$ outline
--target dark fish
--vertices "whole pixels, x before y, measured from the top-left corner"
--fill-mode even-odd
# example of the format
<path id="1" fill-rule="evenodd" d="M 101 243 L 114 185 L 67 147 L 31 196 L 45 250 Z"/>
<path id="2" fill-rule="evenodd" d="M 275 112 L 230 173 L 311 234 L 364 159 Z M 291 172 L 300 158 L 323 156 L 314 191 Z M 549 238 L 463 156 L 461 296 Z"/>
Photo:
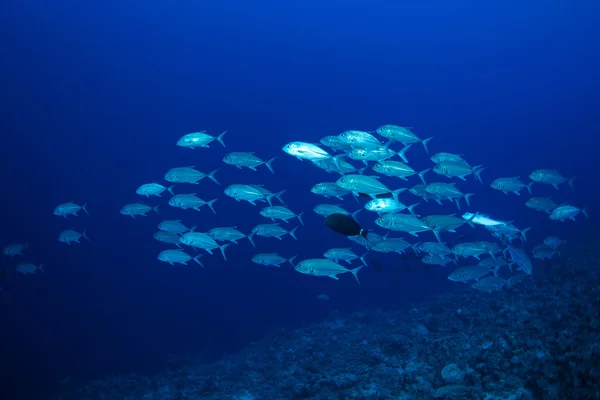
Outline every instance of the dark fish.
<path id="1" fill-rule="evenodd" d="M 375 197 L 379 199 L 382 198 L 392 198 L 393 196 L 393 194 L 388 192 L 389 193 L 385 193 L 377 194 Z M 360 193 L 359 191 L 358 195 L 361 197 L 367 197 L 367 198 L 371 199 L 374 198 L 370 195 L 365 193 Z"/>
<path id="2" fill-rule="evenodd" d="M 326 218 L 325 223 L 329 228 L 336 232 L 346 236 L 355 236 L 360 235 L 367 239 L 368 231 L 363 229 L 352 217 L 342 214 L 331 214 Z"/>

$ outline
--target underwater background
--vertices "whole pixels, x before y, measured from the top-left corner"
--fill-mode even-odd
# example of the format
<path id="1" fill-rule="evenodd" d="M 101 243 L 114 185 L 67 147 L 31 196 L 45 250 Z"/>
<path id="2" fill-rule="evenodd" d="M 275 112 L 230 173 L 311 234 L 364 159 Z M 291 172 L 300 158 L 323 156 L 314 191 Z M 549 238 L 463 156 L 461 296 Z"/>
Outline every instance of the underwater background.
<path id="1" fill-rule="evenodd" d="M 112 382 L 109 376 L 162 376 L 177 363 L 215 363 L 283 330 L 289 332 L 362 310 L 408 313 L 412 306 L 449 292 L 470 299 L 475 295 L 505 304 L 516 302 L 526 288 L 484 294 L 446 278 L 452 267 L 421 268 L 412 252 L 373 255 L 381 269 L 369 266 L 360 272 L 360 287 L 348 273 L 336 280 L 299 274 L 289 265 L 275 268 L 252 264 L 251 257 L 259 250 L 302 259 L 319 257 L 330 247 L 351 247 L 347 239 L 328 229 L 312 208 L 325 201 L 309 191 L 314 184 L 339 178 L 284 153 L 282 147 L 293 140 L 317 144 L 322 137 L 353 129 L 372 131 L 384 123 L 411 127 L 419 138 L 433 137 L 428 150 L 464 154 L 474 165 L 485 165 L 484 186 L 469 176 L 468 187 L 475 195 L 463 211 L 482 212 L 530 229 L 526 249 L 552 234 L 567 240 L 565 255 L 553 261 L 552 268 L 566 267 L 568 256 L 597 248 L 597 219 L 600 129 L 600 25 L 600 3 L 593 1 L 503 2 L 383 1 L 162 1 L 50 2 L 24 0 L 0 4 L 0 35 L 2 39 L 1 98 L 2 244 L 28 242 L 23 260 L 44 265 L 44 271 L 29 276 L 15 272 L 16 258 L 3 256 L 0 301 L 0 396 L 7 400 L 59 398 L 93 381 Z M 216 226 L 236 226 L 245 234 L 264 221 L 258 207 L 226 197 L 223 188 L 234 183 L 261 184 L 273 191 L 285 190 L 285 205 L 305 215 L 294 239 L 255 238 L 257 250 L 245 239 L 228 247 L 226 262 L 218 251 L 200 258 L 205 265 L 171 266 L 156 259 L 165 246 L 151 237 L 161 219 L 179 219 L 204 231 Z M 534 193 L 589 208 L 589 217 L 559 223 L 522 205 L 529 195 L 505 195 L 489 188 L 490 181 L 501 176 L 526 178 L 536 168 L 556 168 L 566 177 L 576 176 L 575 189 L 533 186 Z M 206 201 L 218 197 L 214 211 L 176 210 L 167 204 L 168 197 L 144 199 L 134 192 L 141 183 L 162 181 L 168 168 L 192 165 L 207 173 L 216 169 L 220 186 L 206 178 L 185 193 L 195 192 Z M 194 397 L 164 392 L 147 398 L 345 398 L 351 395 L 260 395 L 265 383 L 259 380 L 244 392 L 230 392 L 217 386 Z M 221 159 L 230 151 L 253 151 L 264 160 L 276 157 L 273 175 L 264 165 L 253 171 L 224 164 Z M 204 130 L 216 136 L 226 130 L 225 148 L 215 141 L 207 148 L 191 149 L 175 146 L 181 135 Z M 560 300 L 565 278 L 544 285 L 541 279 L 526 290 Z M 87 204 L 88 212 L 66 220 L 51 213 L 59 203 Z M 161 209 L 133 219 L 118 212 L 123 205 L 139 201 Z M 88 240 L 69 246 L 56 240 L 61 229 L 87 230 Z M 421 145 L 416 142 L 407 155 L 416 171 L 432 166 Z M 364 340 L 387 334 L 386 327 L 361 318 L 352 333 L 364 328 Z M 419 214 L 457 214 L 455 206 L 420 201 Z M 356 398 L 402 398 L 394 391 L 356 394 Z M 567 398 L 532 389 L 523 373 L 523 386 L 536 398 Z M 363 206 L 349 197 L 330 201 L 353 211 Z M 78 398 L 142 398 L 149 390 L 140 393 Z M 369 211 L 362 211 L 358 221 L 375 230 Z M 494 324 L 495 307 L 473 313 L 490 315 L 486 327 Z M 593 340 L 599 338 L 597 325 L 585 324 Z M 440 315 L 441 323 L 454 318 L 451 307 Z M 534 268 L 550 268 L 545 260 Z M 461 398 L 485 398 L 472 393 Z M 429 232 L 418 235 L 434 241 Z"/>

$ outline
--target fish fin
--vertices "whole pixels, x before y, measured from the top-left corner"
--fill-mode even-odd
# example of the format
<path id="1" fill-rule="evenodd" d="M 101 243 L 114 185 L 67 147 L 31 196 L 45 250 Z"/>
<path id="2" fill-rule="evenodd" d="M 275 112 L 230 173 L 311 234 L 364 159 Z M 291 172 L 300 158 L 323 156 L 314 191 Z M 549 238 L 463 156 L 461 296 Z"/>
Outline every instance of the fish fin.
<path id="1" fill-rule="evenodd" d="M 265 166 L 274 174 L 274 171 L 272 167 L 272 163 L 276 158 L 277 160 L 278 156 L 276 156 L 265 162 Z"/>
<path id="2" fill-rule="evenodd" d="M 426 169 L 418 173 L 418 175 L 421 180 L 425 185 L 427 184 L 424 177 L 426 176 L 424 175 L 432 169 L 430 168 L 428 169 Z"/>
<path id="3" fill-rule="evenodd" d="M 85 204 L 82 207 L 83 211 L 89 216 L 89 213 L 87 209 L 87 203 L 83 203 Z"/>
<path id="4" fill-rule="evenodd" d="M 412 144 L 408 144 L 401 150 L 397 153 L 399 157 L 403 160 L 404 163 L 408 164 L 409 162 L 405 154 L 408 149 L 412 146 Z"/>
<path id="5" fill-rule="evenodd" d="M 429 155 L 428 146 L 429 141 L 433 139 L 433 137 L 429 137 L 429 138 L 422 140 L 421 142 L 425 150 L 427 155 Z"/>
<path id="6" fill-rule="evenodd" d="M 87 230 L 86 228 L 82 234 L 82 236 L 86 239 L 91 242 L 91 241 L 87 235 Z"/>
<path id="7" fill-rule="evenodd" d="M 216 198 L 208 202 L 207 203 L 207 204 L 211 210 L 212 210 L 215 215 L 216 213 L 216 212 L 213 207 L 213 205 L 217 200 L 218 202 L 218 198 Z"/>
<path id="8" fill-rule="evenodd" d="M 366 266 L 364 265 L 362 265 L 350 271 L 353 275 L 360 287 L 360 281 L 358 277 L 358 272 Z"/>
<path id="9" fill-rule="evenodd" d="M 217 184 L 220 185 L 220 182 L 216 179 L 215 175 L 218 170 L 219 169 L 216 169 L 214 170 L 208 174 L 209 179 L 210 179 Z"/>
<path id="10" fill-rule="evenodd" d="M 575 178 L 576 180 L 576 176 L 574 176 L 568 180 L 568 183 L 574 193 L 574 183 L 573 185 Z"/>
<path id="11" fill-rule="evenodd" d="M 295 234 L 296 229 L 297 231 L 298 226 L 297 226 L 289 232 L 290 236 L 292 236 L 296 241 L 297 239 L 297 238 Z"/>
<path id="12" fill-rule="evenodd" d="M 218 141 L 222 144 L 223 147 L 226 147 L 225 142 L 224 143 L 223 138 L 227 132 L 227 130 L 226 130 L 220 134 L 216 139 Z"/>
<path id="13" fill-rule="evenodd" d="M 304 212 L 302 212 L 296 216 L 301 224 L 301 225 L 305 226 L 304 225 L 302 218 L 303 214 L 304 216 Z"/>
<path id="14" fill-rule="evenodd" d="M 293 262 L 294 262 L 294 261 L 297 257 L 297 255 L 295 255 L 293 256 L 286 261 L 289 262 L 294 268 L 295 266 Z"/>

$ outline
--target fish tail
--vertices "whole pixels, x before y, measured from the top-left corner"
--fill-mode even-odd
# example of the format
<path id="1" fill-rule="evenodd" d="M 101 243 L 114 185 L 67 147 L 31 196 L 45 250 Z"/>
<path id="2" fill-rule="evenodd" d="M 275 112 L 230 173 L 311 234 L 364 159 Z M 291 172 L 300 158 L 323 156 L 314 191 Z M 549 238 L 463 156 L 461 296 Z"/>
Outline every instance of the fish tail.
<path id="1" fill-rule="evenodd" d="M 425 150 L 427 155 L 429 155 L 428 146 L 429 141 L 433 139 L 433 137 L 429 137 L 429 138 L 422 140 L 421 142 Z"/>
<path id="2" fill-rule="evenodd" d="M 91 241 L 87 235 L 87 230 L 86 228 L 82 234 L 82 236 L 86 239 L 91 242 Z"/>
<path id="3" fill-rule="evenodd" d="M 360 235 L 366 239 L 368 235 L 368 231 L 364 229 L 362 229 L 361 228 Z"/>
<path id="4" fill-rule="evenodd" d="M 576 176 L 574 176 L 568 180 L 568 183 L 574 193 L 574 181 L 576 178 Z"/>
<path id="5" fill-rule="evenodd" d="M 231 245 L 228 243 L 220 246 L 219 247 L 220 249 L 223 257 L 226 262 L 227 260 L 225 252 L 225 249 Z"/>
<path id="6" fill-rule="evenodd" d="M 216 169 L 214 170 L 208 174 L 209 179 L 210 179 L 217 184 L 220 185 L 220 182 L 216 179 L 215 175 L 218 170 L 219 169 Z"/>
<path id="7" fill-rule="evenodd" d="M 527 241 L 526 234 L 526 233 L 532 228 L 530 227 L 524 229 L 520 232 L 523 239 L 523 241 Z"/>
<path id="8" fill-rule="evenodd" d="M 459 211 L 460 211 L 461 207 L 460 209 L 460 197 L 456 197 L 455 200 L 455 202 Z"/>
<path id="9" fill-rule="evenodd" d="M 415 203 L 408 207 L 409 212 L 413 215 L 415 215 L 414 211 L 414 208 L 420 204 L 421 203 Z"/>
<path id="10" fill-rule="evenodd" d="M 297 231 L 298 226 L 297 226 L 288 233 L 291 235 L 296 241 L 297 239 L 297 238 L 295 234 L 296 229 Z"/>
<path id="11" fill-rule="evenodd" d="M 419 251 L 418 247 L 421 243 L 422 242 L 418 242 L 412 245 L 411 246 L 411 247 L 413 250 L 415 254 L 415 255 L 419 255 Z"/>
<path id="12" fill-rule="evenodd" d="M 304 225 L 302 218 L 303 214 L 304 216 L 304 212 L 302 212 L 296 216 L 301 224 L 303 227 Z"/>
<path id="13" fill-rule="evenodd" d="M 212 210 L 215 215 L 216 213 L 216 212 L 214 208 L 213 209 L 213 205 L 217 200 L 218 202 L 218 198 L 216 198 L 212 200 L 207 203 L 207 204 L 211 210 Z"/>
<path id="14" fill-rule="evenodd" d="M 253 237 L 255 235 L 251 234 L 247 236 L 248 240 L 249 240 L 253 247 L 256 247 L 255 242 L 254 244 Z"/>
<path id="15" fill-rule="evenodd" d="M 82 208 L 87 215 L 89 216 L 89 213 L 87 209 L 87 203 L 84 203 L 83 207 L 82 205 Z"/>
<path id="16" fill-rule="evenodd" d="M 160 205 L 158 205 L 154 207 L 153 210 L 156 214 L 160 215 L 159 210 Z"/>
<path id="17" fill-rule="evenodd" d="M 584 207 L 582 210 L 582 214 L 586 216 L 586 218 L 590 219 L 589 218 L 589 216 L 588 212 L 587 207 Z"/>
<path id="18" fill-rule="evenodd" d="M 272 167 L 272 163 L 276 158 L 277 160 L 277 156 L 276 156 L 265 162 L 265 166 L 273 173 L 274 173 L 274 171 Z"/>
<path id="19" fill-rule="evenodd" d="M 227 130 L 226 130 L 220 134 L 216 139 L 221 143 L 223 147 L 226 147 L 225 142 L 224 143 L 223 138 L 227 132 Z"/>
<path id="20" fill-rule="evenodd" d="M 286 189 L 283 190 L 275 194 L 274 197 L 275 197 L 279 200 L 281 204 L 285 204 L 281 196 L 286 192 Z"/>
<path id="21" fill-rule="evenodd" d="M 295 269 L 294 261 L 297 257 L 297 255 L 295 255 L 293 256 L 286 261 L 289 262 Z"/>
<path id="22" fill-rule="evenodd" d="M 45 272 L 43 268 L 44 266 L 44 264 L 41 264 L 36 268 L 43 272 Z"/>
<path id="23" fill-rule="evenodd" d="M 364 253 L 360 258 L 360 259 L 364 266 L 367 266 L 367 263 L 365 259 L 366 256 L 369 252 L 368 251 Z"/>
<path id="24" fill-rule="evenodd" d="M 191 259 L 199 265 L 203 267 L 205 266 L 199 261 L 199 258 L 201 258 L 203 254 L 200 254 L 196 256 Z"/>
<path id="25" fill-rule="evenodd" d="M 174 195 L 173 189 L 175 186 L 175 184 L 171 185 L 168 189 L 167 187 L 168 192 L 172 195 Z"/>
<path id="26" fill-rule="evenodd" d="M 430 168 L 428 168 L 418 173 L 419 178 L 422 180 L 423 184 L 427 184 L 424 177 L 426 176 L 424 175 L 432 169 Z"/>
<path id="27" fill-rule="evenodd" d="M 350 271 L 352 273 L 356 280 L 360 287 L 360 281 L 358 277 L 358 273 L 361 269 L 365 267 L 365 265 L 362 265 Z"/>
<path id="28" fill-rule="evenodd" d="M 406 163 L 410 163 L 409 162 L 405 155 L 406 151 L 412 146 L 412 144 L 408 144 L 401 150 L 396 154 Z"/>
<path id="29" fill-rule="evenodd" d="M 357 223 L 358 221 L 357 216 L 362 210 L 363 209 L 358 209 L 358 210 L 352 213 L 351 212 L 351 216 Z"/>
<path id="30" fill-rule="evenodd" d="M 468 193 L 464 195 L 465 199 L 465 200 L 468 206 L 470 207 L 470 197 L 471 197 L 475 194 L 473 193 Z"/>
<path id="31" fill-rule="evenodd" d="M 530 181 L 530 183 L 526 185 L 526 187 L 529 193 L 532 194 L 532 192 L 531 188 L 534 182 L 533 180 L 531 183 Z"/>
<path id="32" fill-rule="evenodd" d="M 473 168 L 473 172 L 476 178 L 476 179 L 480 181 L 480 183 L 484 183 L 482 181 L 481 174 L 483 171 L 487 169 L 487 167 L 482 166 L 484 165 L 479 165 L 474 167 Z"/>

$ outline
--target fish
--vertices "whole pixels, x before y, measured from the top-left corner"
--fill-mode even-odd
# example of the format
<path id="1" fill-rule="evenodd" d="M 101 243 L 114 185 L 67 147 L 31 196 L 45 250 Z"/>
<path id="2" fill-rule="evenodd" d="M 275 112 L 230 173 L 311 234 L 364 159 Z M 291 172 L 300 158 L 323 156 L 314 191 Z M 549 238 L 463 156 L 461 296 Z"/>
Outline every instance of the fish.
<path id="1" fill-rule="evenodd" d="M 173 196 L 174 194 L 172 190 L 175 185 L 173 185 L 168 188 L 160 184 L 154 182 L 152 183 L 142 184 L 136 189 L 136 193 L 147 197 L 154 196 L 161 197 L 161 193 L 165 191 L 169 191 Z"/>
<path id="2" fill-rule="evenodd" d="M 407 177 L 414 175 L 418 175 L 422 182 L 426 184 L 425 178 L 425 174 L 431 170 L 430 168 L 421 171 L 417 173 L 414 169 L 402 162 L 390 160 L 383 160 L 376 163 L 372 168 L 374 171 L 386 176 L 399 178 L 407 182 Z"/>
<path id="3" fill-rule="evenodd" d="M 26 242 L 25 244 L 13 243 L 8 244 L 4 246 L 3 250 L 3 254 L 6 256 L 14 257 L 15 256 L 21 256 L 23 255 L 23 251 L 27 249 L 28 247 L 28 243 Z"/>
<path id="4" fill-rule="evenodd" d="M 196 170 L 194 166 L 189 166 L 187 167 L 179 167 L 170 169 L 166 172 L 164 177 L 166 181 L 173 183 L 179 183 L 198 184 L 199 181 L 207 177 L 220 186 L 220 182 L 216 178 L 216 173 L 218 170 L 217 168 L 208 174 L 206 174 L 200 171 Z"/>
<path id="5" fill-rule="evenodd" d="M 482 184 L 481 173 L 487 168 L 480 165 L 472 167 L 464 162 L 459 162 L 445 161 L 437 164 L 433 167 L 433 171 L 441 175 L 451 178 L 456 177 L 462 180 L 466 181 L 466 176 L 473 174 L 477 180 L 479 180 Z"/>
<path id="6" fill-rule="evenodd" d="M 287 208 L 283 206 L 270 206 L 263 208 L 260 212 L 261 215 L 274 221 L 278 218 L 286 223 L 288 223 L 291 218 L 297 218 L 302 226 L 304 223 L 301 217 L 305 214 L 303 212 L 296 214 Z"/>
<path id="7" fill-rule="evenodd" d="M 533 266 L 530 258 L 522 248 L 508 247 L 506 251 L 510 254 L 512 261 L 518 266 L 518 270 L 522 271 L 529 275 L 532 275 L 532 268 Z"/>
<path id="8" fill-rule="evenodd" d="M 566 240 L 563 240 L 556 236 L 550 236 L 545 239 L 544 239 L 543 243 L 547 246 L 553 249 L 558 249 L 566 244 Z"/>
<path id="9" fill-rule="evenodd" d="M 358 171 L 358 168 L 341 158 L 336 160 L 332 159 L 328 159 L 318 160 L 312 161 L 313 165 L 326 171 L 332 173 L 334 172 L 342 175 Z"/>
<path id="10" fill-rule="evenodd" d="M 520 177 L 516 177 L 504 178 L 499 178 L 494 180 L 490 185 L 491 188 L 501 191 L 506 194 L 510 192 L 520 196 L 520 192 L 523 188 L 527 188 L 527 189 L 530 194 L 532 193 L 531 188 L 534 182 L 530 182 L 528 185 L 519 180 Z"/>
<path id="11" fill-rule="evenodd" d="M 356 212 L 351 213 L 347 211 L 339 205 L 325 204 L 319 204 L 314 207 L 313 211 L 317 214 L 322 216 L 327 217 L 332 214 L 342 214 L 350 216 L 357 221 L 357 215 L 363 210 L 359 208 Z"/>
<path id="12" fill-rule="evenodd" d="M 554 186 L 558 191 L 560 183 L 561 184 L 567 181 L 573 192 L 574 191 L 574 187 L 573 183 L 575 179 L 575 176 L 567 180 L 565 177 L 556 170 L 552 169 L 535 169 L 529 176 L 530 179 L 535 182 Z"/>
<path id="13" fill-rule="evenodd" d="M 276 253 L 261 253 L 252 257 L 252 261 L 257 264 L 269 266 L 281 267 L 281 264 L 287 262 L 294 267 L 294 261 L 297 256 L 294 256 L 288 259 L 285 258 Z"/>
<path id="14" fill-rule="evenodd" d="M 358 276 L 358 272 L 366 266 L 362 265 L 356 268 L 351 270 L 329 259 L 307 259 L 300 262 L 295 266 L 295 270 L 301 273 L 316 276 L 326 276 L 336 280 L 339 279 L 337 275 L 350 272 L 360 286 L 360 282 Z"/>
<path id="15" fill-rule="evenodd" d="M 286 190 L 275 193 L 273 193 L 265 189 L 260 185 L 232 184 L 225 188 L 224 193 L 228 196 L 234 198 L 237 202 L 246 201 L 255 206 L 257 201 L 265 201 L 270 205 L 272 205 L 272 199 L 277 198 L 282 203 L 284 203 L 281 196 Z"/>
<path id="16" fill-rule="evenodd" d="M 407 189 L 403 188 L 395 190 L 391 190 L 379 181 L 379 176 L 370 176 L 354 174 L 349 174 L 341 177 L 335 182 L 336 185 L 343 189 L 356 193 L 365 193 L 376 199 L 377 194 L 392 193 L 392 197 L 396 200 L 398 200 L 398 195 Z"/>
<path id="17" fill-rule="evenodd" d="M 298 225 L 290 231 L 286 230 L 285 228 L 281 227 L 279 223 L 275 223 L 271 224 L 260 224 L 254 227 L 249 238 L 252 242 L 252 238 L 256 235 L 266 237 L 274 237 L 278 239 L 278 240 L 282 240 L 282 236 L 289 234 L 293 239 L 297 240 L 295 233 L 298 227 Z"/>
<path id="18" fill-rule="evenodd" d="M 437 164 L 441 163 L 445 161 L 456 162 L 460 162 L 468 164 L 463 158 L 463 154 L 457 154 L 445 152 L 439 152 L 430 157 L 431 161 Z"/>
<path id="19" fill-rule="evenodd" d="M 337 166 L 339 167 L 339 158 L 346 155 L 332 156 L 328 152 L 317 145 L 305 142 L 295 141 L 297 142 L 291 142 L 283 146 L 282 150 L 286 153 L 297 158 L 302 161 L 303 160 L 315 161 L 329 159 L 333 159 Z"/>
<path id="20" fill-rule="evenodd" d="M 581 212 L 585 217 L 589 219 L 589 214 L 588 216 L 587 208 L 580 209 L 572 205 L 564 204 L 552 210 L 549 216 L 550 220 L 555 220 L 563 222 L 568 219 L 574 221 L 576 216 Z"/>
<path id="21" fill-rule="evenodd" d="M 368 235 L 368 231 L 363 229 L 354 219 L 347 215 L 343 214 L 330 214 L 325 220 L 325 224 L 332 230 L 343 235 L 348 236 L 361 236 L 366 239 Z"/>
<path id="22" fill-rule="evenodd" d="M 217 242 L 222 241 L 228 241 L 232 243 L 237 244 L 237 240 L 244 238 L 246 238 L 249 240 L 253 247 L 256 247 L 253 241 L 251 236 L 245 234 L 237 230 L 237 226 L 230 227 L 219 227 L 210 229 L 207 234 Z"/>
<path id="23" fill-rule="evenodd" d="M 551 197 L 532 197 L 526 201 L 525 205 L 528 207 L 538 211 L 542 211 L 550 214 L 552 210 L 559 206 L 553 201 Z"/>
<path id="24" fill-rule="evenodd" d="M 326 198 L 335 197 L 343 201 L 343 196 L 348 194 L 352 192 L 347 190 L 340 187 L 334 183 L 330 182 L 324 182 L 322 183 L 318 183 L 314 185 L 311 189 L 311 193 L 317 194 L 325 197 Z"/>
<path id="25" fill-rule="evenodd" d="M 208 234 L 195 232 L 185 232 L 180 238 L 180 242 L 186 245 L 191 247 L 203 249 L 212 255 L 212 250 L 219 248 L 225 261 L 227 261 L 225 249 L 231 245 L 228 243 L 220 245 L 212 238 Z"/>
<path id="26" fill-rule="evenodd" d="M 481 279 L 472 284 L 471 287 L 477 290 L 484 292 L 490 293 L 496 290 L 501 290 L 504 285 L 507 284 L 507 281 L 497 276 L 489 276 Z"/>
<path id="27" fill-rule="evenodd" d="M 90 240 L 87 235 L 87 229 L 86 231 L 85 229 L 83 233 L 80 233 L 74 230 L 65 230 L 61 232 L 60 233 L 58 237 L 58 241 L 65 243 L 69 245 L 74 242 L 76 243 L 80 243 L 80 238 L 83 237 L 89 241 L 91 241 Z"/>
<path id="28" fill-rule="evenodd" d="M 186 227 L 185 225 L 181 223 L 181 220 L 166 220 L 159 223 L 158 226 L 159 230 L 176 234 L 180 234 L 189 231 L 195 231 L 196 225 L 191 228 Z"/>
<path id="29" fill-rule="evenodd" d="M 445 258 L 445 256 L 453 254 L 451 249 L 444 243 L 436 242 L 419 242 L 411 246 L 414 252 L 418 255 L 420 251 L 433 255 L 436 255 Z"/>
<path id="30" fill-rule="evenodd" d="M 410 243 L 406 242 L 401 238 L 387 238 L 387 236 L 384 240 L 376 242 L 371 246 L 371 250 L 382 253 L 386 253 L 395 252 L 401 255 L 407 248 L 411 247 Z"/>
<path id="31" fill-rule="evenodd" d="M 244 167 L 249 169 L 253 171 L 257 171 L 258 166 L 264 165 L 273 173 L 272 163 L 277 159 L 277 156 L 265 161 L 254 155 L 254 152 L 232 152 L 227 154 L 222 158 L 223 162 L 230 165 L 235 166 L 240 169 Z"/>
<path id="32" fill-rule="evenodd" d="M 133 203 L 125 205 L 121 208 L 120 212 L 121 214 L 131 216 L 133 219 L 136 216 L 147 216 L 146 213 L 152 210 L 156 213 L 159 214 L 158 210 L 160 206 L 158 205 L 154 207 L 149 206 L 141 203 Z"/>
<path id="33" fill-rule="evenodd" d="M 82 207 L 73 202 L 66 202 L 68 203 L 59 204 L 54 210 L 53 214 L 57 216 L 62 216 L 66 219 L 69 215 L 78 216 L 78 211 L 82 210 L 89 216 L 87 208 L 87 203 L 84 203 Z"/>
<path id="34" fill-rule="evenodd" d="M 200 257 L 202 257 L 202 254 L 192 257 L 186 253 L 182 250 L 165 250 L 160 252 L 157 258 L 161 261 L 166 262 L 172 265 L 176 263 L 186 265 L 188 261 L 192 260 L 202 267 L 205 267 L 199 260 Z"/>
<path id="35" fill-rule="evenodd" d="M 499 225 L 506 226 L 507 224 L 506 222 L 495 220 L 484 214 L 466 212 L 462 216 L 463 219 L 468 221 L 470 220 L 473 224 L 485 226 L 495 226 Z"/>
<path id="36" fill-rule="evenodd" d="M 364 257 L 369 253 L 366 253 L 361 256 L 359 256 L 352 251 L 351 249 L 347 248 L 335 248 L 327 250 L 324 254 L 324 257 L 336 261 L 334 262 L 344 261 L 349 264 L 351 264 L 351 261 L 358 259 L 366 266 L 367 264 Z"/>
<path id="37" fill-rule="evenodd" d="M 389 148 L 390 142 L 385 145 L 373 148 L 353 148 L 348 154 L 348 158 L 359 161 L 363 161 L 364 164 L 368 166 L 368 161 L 377 161 L 377 162 L 386 160 L 396 155 L 402 159 L 406 163 L 408 163 L 405 153 L 411 146 L 410 144 L 406 146 L 401 150 L 397 152 Z"/>
<path id="38" fill-rule="evenodd" d="M 177 146 L 193 149 L 200 147 L 209 148 L 208 144 L 216 140 L 224 147 L 226 147 L 225 143 L 223 140 L 223 138 L 227 132 L 226 130 L 216 137 L 206 133 L 206 131 L 201 131 L 187 134 L 180 137 L 176 143 Z"/>
<path id="39" fill-rule="evenodd" d="M 153 234 L 153 238 L 161 242 L 176 245 L 177 247 L 181 247 L 180 237 L 178 234 L 165 231 L 161 230 L 159 230 Z"/>
<path id="40" fill-rule="evenodd" d="M 376 212 L 380 214 L 396 213 L 407 209 L 412 215 L 415 215 L 414 208 L 421 203 L 417 203 L 407 206 L 400 202 L 391 198 L 378 198 L 371 200 L 364 205 L 364 208 L 369 211 Z"/>
<path id="41" fill-rule="evenodd" d="M 42 263 L 38 266 L 31 263 L 26 262 L 24 263 L 19 263 L 16 267 L 16 271 L 23 274 L 27 275 L 28 274 L 34 274 L 38 272 L 36 271 L 40 271 L 44 272 L 43 265 Z"/>
<path id="42" fill-rule="evenodd" d="M 559 254 L 558 250 L 552 248 L 543 243 L 534 247 L 532 251 L 533 258 L 543 260 L 548 259 L 552 259 L 555 255 Z"/>
<path id="43" fill-rule="evenodd" d="M 492 271 L 488 268 L 476 265 L 472 266 L 460 267 L 451 272 L 447 279 L 457 282 L 461 282 L 466 283 L 470 281 L 477 281 Z"/>
<path id="44" fill-rule="evenodd" d="M 345 152 L 348 152 L 352 150 L 352 146 L 348 143 L 344 143 L 338 136 L 325 136 L 327 137 L 323 137 L 320 141 L 320 145 L 321 144 L 334 150 Z"/>
<path id="45" fill-rule="evenodd" d="M 423 146 L 427 154 L 429 154 L 428 147 L 429 142 L 434 137 L 430 137 L 426 139 L 420 139 L 412 132 L 410 128 L 393 125 L 383 125 L 376 129 L 376 132 L 380 135 L 390 140 L 400 142 L 405 145 L 420 142 Z"/>
<path id="46" fill-rule="evenodd" d="M 214 214 L 217 214 L 213 206 L 218 199 L 216 198 L 207 202 L 197 197 L 195 192 L 190 194 L 179 194 L 172 196 L 167 203 L 173 207 L 184 209 L 193 209 L 197 211 L 201 211 L 199 207 L 206 205 L 211 209 Z"/>
<path id="47" fill-rule="evenodd" d="M 360 149 L 372 149 L 380 147 L 383 145 L 378 139 L 369 133 L 364 131 L 354 130 L 349 130 L 343 132 L 338 135 L 340 141 L 348 145 L 352 146 L 353 149 L 359 148 Z"/>
<path id="48" fill-rule="evenodd" d="M 480 255 L 488 252 L 484 245 L 479 242 L 467 242 L 463 243 L 460 243 L 452 247 L 452 251 L 457 259 L 461 256 L 466 258 L 470 257 L 474 257 L 475 259 L 480 260 Z"/>
<path id="49" fill-rule="evenodd" d="M 406 232 L 416 237 L 418 237 L 417 233 L 431 230 L 429 226 L 419 218 L 415 216 L 407 214 L 385 214 L 376 219 L 375 223 L 379 226 L 386 229 Z"/>
<path id="50" fill-rule="evenodd" d="M 430 215 L 423 218 L 422 220 L 429 228 L 434 234 L 438 242 L 442 243 L 440 232 L 444 231 L 453 232 L 458 228 L 466 223 L 471 224 L 472 220 L 466 220 L 457 217 L 453 215 Z"/>
<path id="51" fill-rule="evenodd" d="M 466 203 L 470 207 L 470 198 L 475 194 L 469 193 L 464 194 L 456 187 L 456 183 L 434 182 L 425 186 L 424 190 L 437 198 L 439 204 L 441 204 L 441 200 L 447 199 L 456 203 L 458 209 L 460 210 L 460 199 L 464 197 Z"/>
<path id="52" fill-rule="evenodd" d="M 421 259 L 423 263 L 431 265 L 436 265 L 445 266 L 449 263 L 457 261 L 437 255 L 427 254 Z"/>

